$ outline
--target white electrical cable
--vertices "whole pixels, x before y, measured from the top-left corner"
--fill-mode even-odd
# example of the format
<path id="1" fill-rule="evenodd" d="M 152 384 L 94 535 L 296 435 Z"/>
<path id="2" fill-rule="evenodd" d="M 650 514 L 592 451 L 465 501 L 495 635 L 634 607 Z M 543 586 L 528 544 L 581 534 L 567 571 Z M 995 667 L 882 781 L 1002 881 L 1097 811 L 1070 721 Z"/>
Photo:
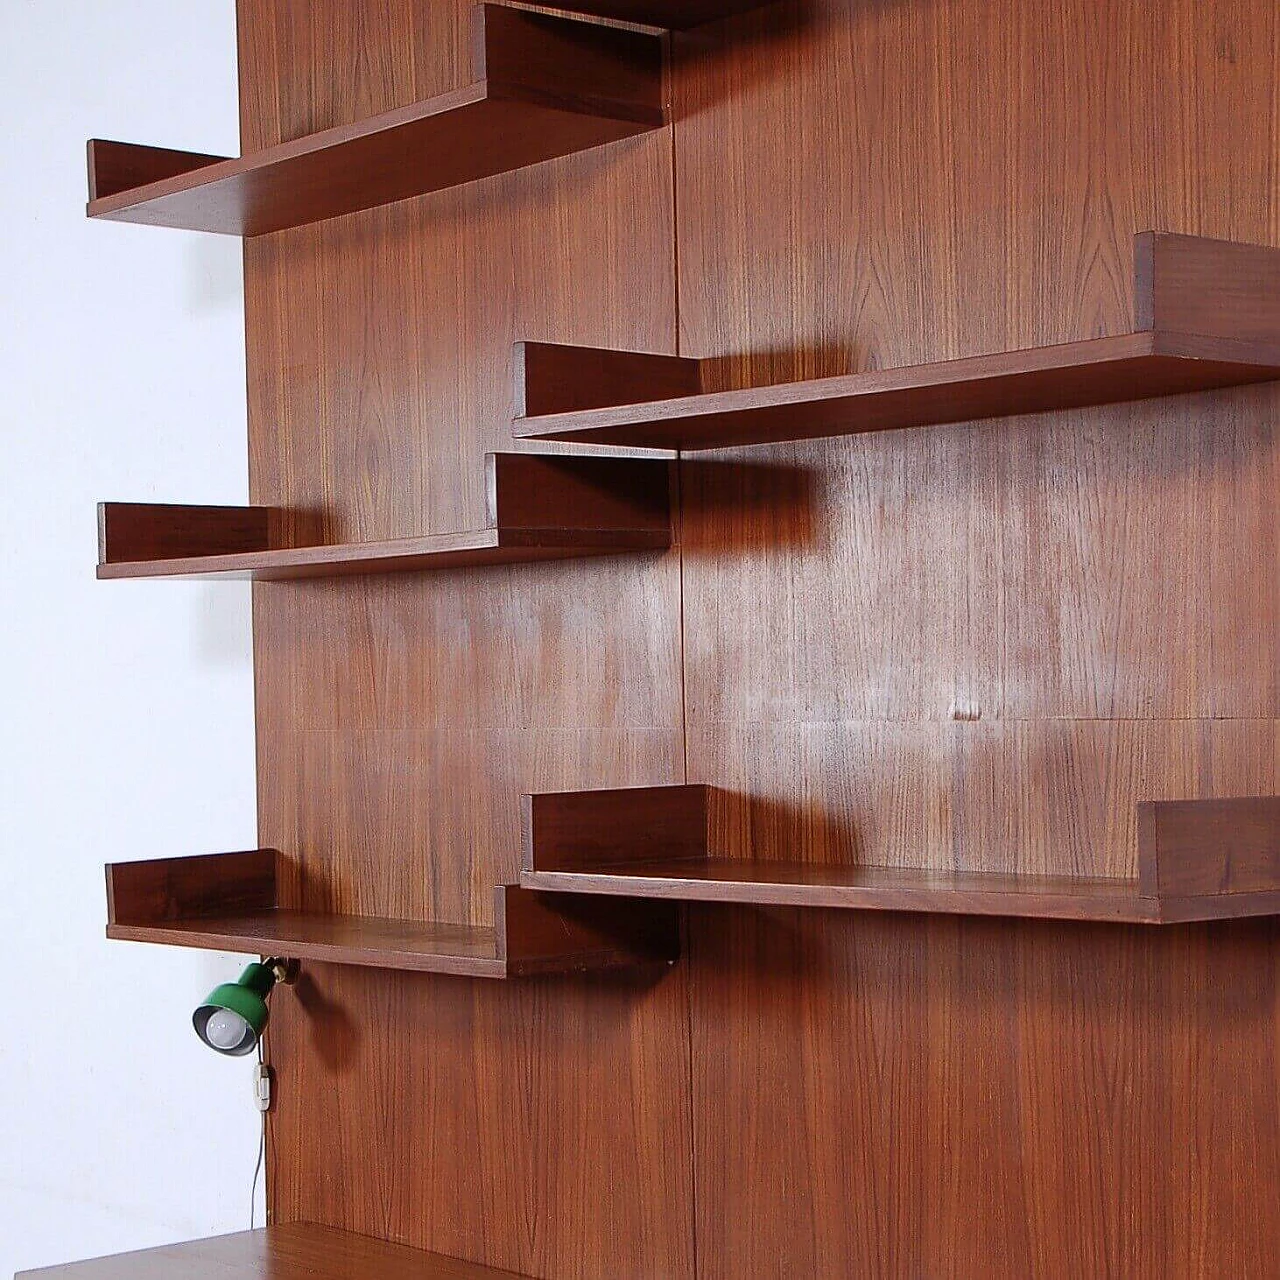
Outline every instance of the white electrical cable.
<path id="1" fill-rule="evenodd" d="M 261 1128 L 257 1156 L 251 1187 L 250 1230 L 255 1229 L 256 1217 L 256 1192 L 265 1157 L 266 1131 L 266 1111 L 260 1113 Z M 262 1041 L 260 1036 L 258 1043 L 258 1059 L 260 1068 L 264 1064 Z"/>

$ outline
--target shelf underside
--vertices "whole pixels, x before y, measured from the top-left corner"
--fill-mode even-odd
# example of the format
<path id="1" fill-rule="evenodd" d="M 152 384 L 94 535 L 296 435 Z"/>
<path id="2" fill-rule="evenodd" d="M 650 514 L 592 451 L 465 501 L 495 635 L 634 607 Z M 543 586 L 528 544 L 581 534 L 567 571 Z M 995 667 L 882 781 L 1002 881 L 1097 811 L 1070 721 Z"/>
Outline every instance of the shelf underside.
<path id="1" fill-rule="evenodd" d="M 491 1268 L 323 1226 L 294 1223 L 20 1273 L 17 1280 L 358 1280 L 520 1280 L 516 1273 Z"/>
<path id="2" fill-rule="evenodd" d="M 1024 876 L 977 872 L 953 872 L 877 867 L 849 867 L 712 858 L 703 860 L 657 859 L 596 871 L 526 873 L 521 879 L 525 887 L 545 890 L 698 901 L 948 914 L 1145 923 L 1216 919 L 1280 913 L 1280 893 L 1228 895 L 1212 899 L 1159 899 L 1142 895 L 1135 880 Z"/>
<path id="3" fill-rule="evenodd" d="M 1226 339 L 1141 331 L 1120 336 L 862 374 L 519 418 L 514 433 L 524 438 L 691 451 L 961 422 L 1108 404 L 1280 379 L 1280 350 Z"/>
<path id="4" fill-rule="evenodd" d="M 268 911 L 213 916 L 149 925 L 110 924 L 107 931 L 111 939 L 173 945 L 256 955 L 288 954 L 289 958 L 401 970 L 504 978 L 508 973 L 507 962 L 499 956 L 496 929 L 490 928 L 311 913 L 274 908 Z"/>
<path id="5" fill-rule="evenodd" d="M 99 579 L 194 577 L 238 580 L 249 579 L 274 581 L 500 565 L 612 555 L 632 551 L 660 550 L 670 545 L 670 534 L 664 531 L 603 529 L 599 530 L 530 529 L 526 530 L 489 530 L 435 535 L 375 543 L 319 546 L 100 564 L 96 572 Z"/>

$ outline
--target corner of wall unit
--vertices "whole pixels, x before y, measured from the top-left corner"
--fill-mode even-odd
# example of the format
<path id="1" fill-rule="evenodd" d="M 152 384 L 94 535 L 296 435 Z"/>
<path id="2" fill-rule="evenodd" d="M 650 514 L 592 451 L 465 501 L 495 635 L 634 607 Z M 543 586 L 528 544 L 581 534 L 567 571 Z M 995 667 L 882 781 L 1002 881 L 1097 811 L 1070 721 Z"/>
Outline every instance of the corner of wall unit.
<path id="1" fill-rule="evenodd" d="M 1139 806 L 1138 878 L 1132 879 L 1021 875 L 744 860 L 716 851 L 712 810 L 718 789 L 698 785 L 535 795 L 525 797 L 522 884 L 532 889 L 640 898 L 1159 924 L 1280 914 L 1280 797 L 1145 803 Z"/>
<path id="2" fill-rule="evenodd" d="M 278 890 L 282 855 L 274 849 L 107 865 L 108 938 L 393 970 L 503 979 L 549 974 L 670 965 L 680 956 L 677 911 L 665 903 L 639 914 L 592 898 L 551 896 L 510 885 L 495 889 L 495 926 L 487 927 L 312 912 L 281 907 Z"/>
<path id="3" fill-rule="evenodd" d="M 1280 249 L 1150 231 L 1135 237 L 1135 326 L 1133 332 L 1042 348 L 1002 352 L 939 363 L 731 391 L 705 392 L 701 361 L 531 343 L 517 357 L 516 436 L 531 439 L 691 451 L 953 423 L 1079 408 L 1280 380 Z"/>

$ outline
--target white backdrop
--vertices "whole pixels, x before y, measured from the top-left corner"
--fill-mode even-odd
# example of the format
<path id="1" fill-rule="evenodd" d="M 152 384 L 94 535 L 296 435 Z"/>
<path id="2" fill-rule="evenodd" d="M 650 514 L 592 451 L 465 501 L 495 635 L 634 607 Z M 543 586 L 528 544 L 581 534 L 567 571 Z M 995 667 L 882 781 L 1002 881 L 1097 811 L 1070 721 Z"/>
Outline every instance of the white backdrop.
<path id="1" fill-rule="evenodd" d="M 95 583 L 95 504 L 99 499 L 238 503 L 247 500 L 241 251 L 238 240 L 85 220 L 84 142 L 90 135 L 229 154 L 238 152 L 234 6 L 230 0 L 0 0 L 0 549 L 0 1099 L 0 1273 L 246 1227 L 258 1131 L 247 1062 L 219 1058 L 197 1042 L 189 1012 L 214 983 L 238 974 L 240 959 L 104 940 L 103 863 L 113 860 L 231 850 L 255 846 L 249 587 L 244 584 Z"/>

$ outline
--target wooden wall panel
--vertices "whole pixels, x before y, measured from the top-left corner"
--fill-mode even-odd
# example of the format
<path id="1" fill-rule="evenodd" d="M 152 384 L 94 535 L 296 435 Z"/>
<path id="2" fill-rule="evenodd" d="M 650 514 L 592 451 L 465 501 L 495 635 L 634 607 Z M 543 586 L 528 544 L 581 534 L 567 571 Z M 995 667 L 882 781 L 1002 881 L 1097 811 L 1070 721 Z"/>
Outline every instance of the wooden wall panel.
<path id="1" fill-rule="evenodd" d="M 735 851 L 765 857 L 1131 876 L 1136 800 L 1275 791 L 1277 766 L 1276 388 L 1263 386 L 1172 401 L 749 451 L 681 463 L 683 552 L 583 564 L 254 587 L 261 840 L 295 853 L 302 874 L 286 891 L 304 905 L 487 924 L 493 883 L 517 872 L 519 792 L 702 780 L 740 793 L 726 818 Z M 690 911 L 688 960 L 668 976 L 488 984 L 314 966 L 274 1014 L 269 1049 L 281 1083 L 269 1130 L 273 1217 L 331 1224 L 557 1280 L 638 1276 L 1272 1275 L 1280 1261 L 1271 1197 L 1280 1158 L 1276 932 L 1267 921 L 1165 931 L 698 907 Z M 1130 327 L 1133 232 L 1153 228 L 1280 244 L 1278 18 L 1264 0 L 788 0 L 674 39 L 674 129 L 512 175 L 245 244 L 252 500 L 318 515 L 326 539 L 377 539 L 479 526 L 485 451 L 509 448 L 513 340 L 567 342 L 716 357 L 718 385 L 818 376 L 1120 332 Z M 243 147 L 249 150 L 447 90 L 468 77 L 466 0 L 240 0 Z"/>
<path id="2" fill-rule="evenodd" d="M 1167 929 L 869 915 L 691 907 L 699 1273 L 706 1276 L 1148 1277 L 1271 1276 L 1280 1266 L 1271 1188 L 1280 1172 L 1280 1130 L 1275 1103 L 1278 934 L 1272 921 Z"/>
<path id="3" fill-rule="evenodd" d="M 273 1214 L 281 1220 L 320 1221 L 406 1243 L 429 1241 L 440 1252 L 535 1276 L 650 1279 L 693 1275 L 688 1061 L 683 1037 L 685 990 L 681 973 L 662 978 L 542 979 L 505 983 L 399 976 L 390 981 L 372 971 L 310 966 L 297 999 L 273 1012 L 272 1058 L 282 1079 L 281 1110 L 274 1122 L 268 1172 Z"/>
<path id="4" fill-rule="evenodd" d="M 520 793 L 527 789 L 683 781 L 678 554 L 626 556 L 584 573 L 580 564 L 258 586 L 254 598 L 261 835 L 298 859 L 299 879 L 281 891 L 297 905 L 487 925 L 495 883 L 517 878 Z M 312 965 L 296 994 L 274 1011 L 269 1052 L 280 1082 L 269 1134 L 272 1218 L 330 1223 L 531 1275 L 680 1278 L 693 1273 L 686 989 L 682 973 L 601 981 L 452 982 Z M 648 137 L 465 187 L 245 243 L 251 476 L 253 498 L 319 513 L 325 538 L 379 539 L 484 526 L 484 452 L 510 450 L 511 346 L 515 339 L 584 340 L 675 350 L 670 133 Z M 451 89 L 469 78 L 467 1 L 240 0 L 243 143 L 248 150 Z"/>
<path id="5" fill-rule="evenodd" d="M 1048 0 L 1032 3 L 782 5 L 677 39 L 676 160 L 682 355 L 720 357 L 723 384 L 837 373 L 1121 331 L 1130 326 L 1131 235 L 1146 225 L 1267 242 L 1278 238 L 1273 13 L 1251 3 L 1214 9 Z M 870 739 L 908 741 L 923 723 L 978 722 L 1022 768 L 993 770 L 985 803 L 996 821 L 1026 805 L 1022 795 L 1063 793 L 1093 807 L 1090 722 L 1133 722 L 1166 753 L 1189 729 L 1277 719 L 1276 420 L 1280 391 L 1267 387 L 1080 412 L 740 452 L 755 471 L 685 465 L 686 646 L 691 779 L 715 783 L 750 755 L 754 725 L 795 741 L 856 729 Z M 893 796 L 911 763 L 895 750 L 859 759 L 859 787 L 883 812 L 863 815 L 857 849 L 864 861 L 1010 859 L 1008 844 L 961 848 L 928 835 L 930 804 L 895 818 Z M 1175 188 L 1190 140 L 1167 123 L 1194 108 L 1233 159 L 1233 188 L 1252 175 L 1250 198 L 1208 214 L 1199 182 Z M 936 733 L 927 752 L 942 796 L 967 783 L 972 735 Z M 1194 794 L 1240 793 L 1274 770 L 1268 758 L 1202 767 Z M 806 806 L 848 818 L 841 769 L 807 779 Z M 1099 872 L 1131 864 L 1130 824 L 1121 820 L 1089 856 Z M 1216 96 L 1220 76 L 1257 105 L 1247 117 L 1227 118 Z M 1019 749 L 1052 722 L 1061 750 Z M 764 802 L 787 806 L 790 784 L 763 779 Z M 778 482 L 761 463 L 795 469 Z M 1060 844 L 1070 871 L 1078 840 Z M 1211 43 L 1197 34 L 1207 19 L 1218 33 Z"/>
<path id="6" fill-rule="evenodd" d="M 1135 801 L 1273 791 L 1280 765 L 1275 500 L 1280 389 L 1265 387 L 1146 404 L 742 451 L 682 463 L 688 776 L 738 793 L 723 819 L 730 852 L 760 858 L 1131 876 L 1135 872 Z M 699 1273 L 710 1276 L 1266 1276 L 1280 1267 L 1280 1245 L 1266 1185 L 1278 1158 L 1276 935 L 1269 927 L 1162 932 L 696 907 L 689 919 Z M 797 0 L 676 38 L 675 133 L 681 356 L 713 357 L 720 387 L 844 373 L 1122 332 L 1131 327 L 1131 235 L 1150 228 L 1280 244 L 1276 11 L 1260 0 L 1204 5 L 1082 0 Z"/>

